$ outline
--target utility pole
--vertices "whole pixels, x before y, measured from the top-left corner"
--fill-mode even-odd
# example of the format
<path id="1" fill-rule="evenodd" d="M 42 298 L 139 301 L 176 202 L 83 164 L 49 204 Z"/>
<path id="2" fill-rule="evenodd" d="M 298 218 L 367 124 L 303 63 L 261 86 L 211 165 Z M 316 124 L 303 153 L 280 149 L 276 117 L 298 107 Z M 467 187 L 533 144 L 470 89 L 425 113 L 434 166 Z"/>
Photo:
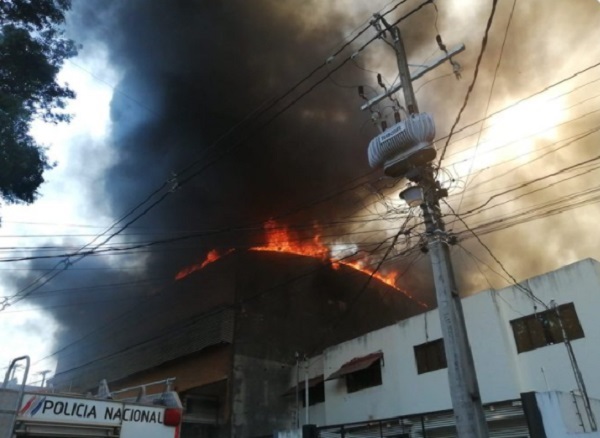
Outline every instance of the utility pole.
<path id="1" fill-rule="evenodd" d="M 469 344 L 461 302 L 457 288 L 448 247 L 453 238 L 446 232 L 440 209 L 440 199 L 448 195 L 436 179 L 432 163 L 436 155 L 432 142 L 435 135 L 434 119 L 428 114 L 419 112 L 413 89 L 411 76 L 399 27 L 391 27 L 381 15 L 375 15 L 372 23 L 382 36 L 386 30 L 391 33 L 396 54 L 400 79 L 408 114 L 406 119 L 397 123 L 377 136 L 369 145 L 369 160 L 372 167 L 383 167 L 385 174 L 392 177 L 406 177 L 414 184 L 399 195 L 412 207 L 419 206 L 422 210 L 426 228 L 427 248 L 432 263 L 438 308 L 446 354 L 450 392 L 458 436 L 462 438 L 482 438 L 490 436 L 481 401 L 471 349 Z M 362 108 L 371 110 L 371 106 L 399 90 L 397 86 L 368 101 Z M 421 68 L 422 72 L 430 70 L 465 48 L 462 46 L 448 52 L 431 66 Z"/>
<path id="2" fill-rule="evenodd" d="M 591 406 L 584 380 L 575 355 L 569 338 L 567 335 L 562 319 L 559 308 L 555 300 L 551 300 L 550 305 L 551 309 L 553 309 L 556 315 L 564 342 L 571 364 L 578 389 L 583 400 L 584 406 L 590 427 L 592 431 L 597 431 L 597 425 L 594 413 Z"/>
<path id="3" fill-rule="evenodd" d="M 50 370 L 44 370 L 37 373 L 38 374 L 42 376 L 42 381 L 40 387 L 44 387 L 44 385 L 46 381 L 46 375 L 52 371 Z"/>
<path id="4" fill-rule="evenodd" d="M 296 402 L 296 429 L 300 429 L 301 425 L 300 420 L 300 367 L 300 353 L 296 351 L 295 355 L 296 361 L 296 386 L 295 390 Z"/>
<path id="5" fill-rule="evenodd" d="M 309 371 L 309 364 L 307 356 L 305 354 L 304 359 L 305 374 L 304 387 L 304 391 L 305 413 L 305 423 L 306 425 L 310 424 L 309 397 L 309 377 L 308 379 Z"/>

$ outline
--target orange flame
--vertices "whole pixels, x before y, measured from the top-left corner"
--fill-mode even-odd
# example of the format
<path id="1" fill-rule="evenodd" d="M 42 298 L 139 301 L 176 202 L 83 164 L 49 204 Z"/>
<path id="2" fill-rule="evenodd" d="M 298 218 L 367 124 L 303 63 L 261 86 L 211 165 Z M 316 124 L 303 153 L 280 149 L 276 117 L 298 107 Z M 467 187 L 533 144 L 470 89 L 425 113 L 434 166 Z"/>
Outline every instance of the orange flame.
<path id="1" fill-rule="evenodd" d="M 400 290 L 396 285 L 396 281 L 398 274 L 397 272 L 391 272 L 387 274 L 376 272 L 373 277 L 386 284 L 398 290 Z M 373 270 L 364 267 L 360 262 L 352 261 L 339 261 L 335 262 L 349 267 L 364 273 L 368 275 L 372 274 Z"/>
<path id="2" fill-rule="evenodd" d="M 329 259 L 330 249 L 320 241 L 320 234 L 315 234 L 311 241 L 303 243 L 295 233 L 291 233 L 287 227 L 278 225 L 274 220 L 270 220 L 265 223 L 264 227 L 266 236 L 266 244 L 262 246 L 251 247 L 250 250 L 257 251 L 266 251 L 281 252 L 307 256 L 324 259 Z"/>
<path id="3" fill-rule="evenodd" d="M 315 225 L 315 233 L 311 240 L 303 242 L 298 233 L 291 232 L 286 226 L 279 225 L 275 220 L 269 220 L 264 225 L 266 240 L 264 245 L 252 247 L 248 250 L 255 251 L 265 251 L 286 253 L 317 258 L 329 262 L 334 269 L 339 269 L 343 265 L 369 275 L 393 288 L 423 307 L 428 308 L 427 304 L 415 298 L 410 294 L 396 285 L 398 273 L 394 272 L 384 273 L 376 272 L 358 261 L 339 260 L 332 257 L 330 248 L 322 242 L 319 228 Z M 213 248 L 202 262 L 184 268 L 177 273 L 175 279 L 180 280 L 214 262 L 235 250 L 231 249 L 221 254 Z"/>
<path id="4" fill-rule="evenodd" d="M 175 280 L 180 280 L 186 277 L 192 273 L 198 271 L 202 269 L 208 265 L 216 261 L 235 250 L 231 249 L 220 255 L 216 249 L 211 249 L 208 253 L 205 259 L 200 263 L 188 266 L 180 270 L 175 276 Z"/>
<path id="5" fill-rule="evenodd" d="M 398 276 L 398 272 L 381 273 L 380 271 L 373 273 L 374 270 L 364 266 L 361 262 L 355 261 L 336 260 L 331 255 L 330 248 L 321 242 L 321 236 L 317 227 L 315 227 L 315 235 L 310 242 L 303 243 L 295 233 L 290 232 L 287 227 L 279 225 L 273 220 L 269 220 L 264 225 L 267 243 L 265 245 L 250 248 L 250 250 L 257 251 L 266 251 L 281 252 L 313 257 L 329 261 L 334 269 L 339 269 L 339 265 L 344 265 L 368 275 L 390 286 L 403 294 L 423 307 L 428 307 L 425 303 L 416 299 L 409 293 L 397 287 L 396 282 Z"/>

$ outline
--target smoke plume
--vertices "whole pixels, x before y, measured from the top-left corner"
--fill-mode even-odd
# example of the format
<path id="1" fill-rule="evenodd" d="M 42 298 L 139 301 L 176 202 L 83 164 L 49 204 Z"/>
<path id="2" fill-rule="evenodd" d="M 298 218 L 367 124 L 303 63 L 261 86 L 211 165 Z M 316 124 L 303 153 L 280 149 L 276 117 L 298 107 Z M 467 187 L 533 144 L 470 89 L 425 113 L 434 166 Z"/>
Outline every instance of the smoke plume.
<path id="1" fill-rule="evenodd" d="M 165 182 L 165 199 L 123 233 L 122 242 L 139 243 L 209 231 L 200 238 L 178 241 L 124 258 L 91 257 L 51 282 L 52 288 L 82 288 L 107 302 L 61 308 L 77 299 L 61 294 L 38 294 L 37 300 L 49 307 L 66 328 L 57 345 L 70 342 L 93 327 L 108 324 L 138 299 L 138 312 L 120 317 L 133 323 L 153 296 L 161 293 L 181 267 L 198 261 L 212 248 L 226 250 L 261 243 L 261 223 L 273 217 L 304 226 L 309 237 L 315 224 L 341 223 L 324 231 L 332 243 L 355 248 L 379 242 L 390 235 L 400 222 L 352 222 L 400 206 L 398 201 L 376 204 L 373 193 L 395 198 L 402 183 L 379 180 L 368 167 L 365 148 L 377 131 L 369 122 L 369 114 L 360 113 L 357 85 L 365 85 L 370 96 L 382 92 L 375 79 L 378 71 L 391 84 L 396 76 L 395 55 L 383 41 L 377 41 L 287 111 L 261 129 L 274 113 L 308 88 L 306 83 L 266 114 L 248 124 L 247 116 L 255 114 L 331 55 L 348 33 L 366 20 L 377 6 L 357 8 L 353 1 L 284 3 L 273 0 L 247 1 L 82 1 L 74 2 L 70 31 L 83 46 L 104 45 L 121 76 L 111 104 L 112 131 L 108 141 L 115 161 L 90 196 L 90 204 L 104 207 L 115 219 L 124 215 Z M 593 1 L 565 5 L 541 1 L 517 3 L 496 75 L 496 68 L 510 14 L 510 2 L 500 2 L 474 92 L 459 127 L 495 112 L 598 59 L 597 34 L 598 5 Z M 514 187 L 590 157 L 593 136 L 531 166 L 512 169 L 545 153 L 549 144 L 594 125 L 593 119 L 581 122 L 584 128 L 566 124 L 529 139 L 524 118 L 543 129 L 542 119 L 553 121 L 553 113 L 534 114 L 554 107 L 543 102 L 506 121 L 490 119 L 479 137 L 480 123 L 455 136 L 444 163 L 450 192 L 449 204 L 466 213 L 505 187 Z M 487 2 L 453 2 L 429 5 L 401 24 L 411 62 L 422 63 L 439 53 L 435 39 L 438 30 L 449 47 L 464 41 L 468 50 L 455 58 L 463 66 L 462 81 L 456 81 L 447 63 L 414 84 L 422 111 L 434 113 L 439 137 L 448 133 L 471 79 L 489 9 Z M 516 278 L 541 273 L 583 256 L 597 255 L 591 241 L 580 240 L 595 208 L 588 208 L 583 215 L 569 213 L 487 234 L 479 227 L 483 240 Z M 397 257 L 393 266 L 407 273 L 399 283 L 430 303 L 433 299 L 428 262 L 416 252 L 408 259 Z M 457 247 L 455 259 L 463 292 L 489 287 L 469 255 Z M 464 219 L 473 227 L 514 213 L 532 203 L 528 196 Z M 583 99 L 583 94 L 570 94 L 558 99 L 556 124 L 590 111 L 593 102 L 565 110 Z M 593 173 L 534 196 L 537 203 L 557 199 L 593 181 Z M 465 248 L 493 266 L 489 253 L 449 214 L 449 228 L 465 239 Z M 312 78 L 310 86 L 375 33 L 369 32 Z M 132 283 L 130 288 L 88 289 L 95 284 Z M 494 285 L 503 284 L 484 265 L 478 265 Z M 535 188 L 529 185 L 498 201 L 514 198 Z M 417 5 L 410 2 L 393 13 L 397 18 Z M 461 202 L 461 184 L 471 183 Z M 564 223 L 575 220 L 583 227 L 567 227 Z M 382 104 L 381 113 L 390 116 L 389 105 Z M 495 75 L 494 90 L 488 107 L 488 95 Z M 512 139 L 516 148 L 499 148 Z M 418 234 L 408 243 L 418 247 Z M 480 143 L 472 166 L 477 138 Z M 516 138 L 505 135 L 513 129 Z M 188 172 L 179 172 L 195 162 Z M 359 232 L 381 230 L 370 235 Z M 593 74 L 578 81 L 588 82 Z M 370 184 L 352 187 L 367 180 Z"/>

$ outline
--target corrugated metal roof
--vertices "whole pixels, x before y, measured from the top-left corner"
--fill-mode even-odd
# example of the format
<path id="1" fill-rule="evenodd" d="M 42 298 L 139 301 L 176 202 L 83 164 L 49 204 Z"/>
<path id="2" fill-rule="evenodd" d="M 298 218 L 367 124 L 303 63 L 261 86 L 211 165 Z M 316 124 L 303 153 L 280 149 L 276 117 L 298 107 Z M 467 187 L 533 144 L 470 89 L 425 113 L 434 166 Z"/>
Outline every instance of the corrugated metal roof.
<path id="1" fill-rule="evenodd" d="M 355 372 L 368 368 L 376 362 L 383 358 L 383 352 L 379 351 L 365 356 L 354 358 L 350 361 L 344 364 L 335 372 L 329 376 L 326 380 L 331 380 L 336 379 Z"/>
<path id="2" fill-rule="evenodd" d="M 118 380 L 139 372 L 150 369 L 164 363 L 202 350 L 210 346 L 226 343 L 233 343 L 233 331 L 234 311 L 229 308 L 222 308 L 185 321 L 156 336 L 88 363 L 58 373 L 53 379 L 55 386 L 70 386 L 87 389 L 95 387 L 101 379 L 106 379 L 110 382 Z"/>

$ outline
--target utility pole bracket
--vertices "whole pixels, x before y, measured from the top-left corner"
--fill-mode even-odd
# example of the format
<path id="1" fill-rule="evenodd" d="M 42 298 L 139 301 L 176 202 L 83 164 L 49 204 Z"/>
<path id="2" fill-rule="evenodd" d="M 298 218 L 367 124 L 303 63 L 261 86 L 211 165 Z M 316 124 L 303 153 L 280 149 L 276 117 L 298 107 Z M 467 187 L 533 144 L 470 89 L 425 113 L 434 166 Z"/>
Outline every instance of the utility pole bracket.
<path id="1" fill-rule="evenodd" d="M 465 50 L 465 44 L 461 44 L 454 47 L 445 54 L 441 55 L 436 58 L 429 64 L 418 69 L 413 73 L 411 75 L 411 81 L 417 80 L 424 75 L 455 55 Z M 377 104 L 389 96 L 399 91 L 404 85 L 401 83 L 390 88 L 384 93 L 377 96 L 369 100 L 364 104 L 359 108 L 364 111 Z"/>

